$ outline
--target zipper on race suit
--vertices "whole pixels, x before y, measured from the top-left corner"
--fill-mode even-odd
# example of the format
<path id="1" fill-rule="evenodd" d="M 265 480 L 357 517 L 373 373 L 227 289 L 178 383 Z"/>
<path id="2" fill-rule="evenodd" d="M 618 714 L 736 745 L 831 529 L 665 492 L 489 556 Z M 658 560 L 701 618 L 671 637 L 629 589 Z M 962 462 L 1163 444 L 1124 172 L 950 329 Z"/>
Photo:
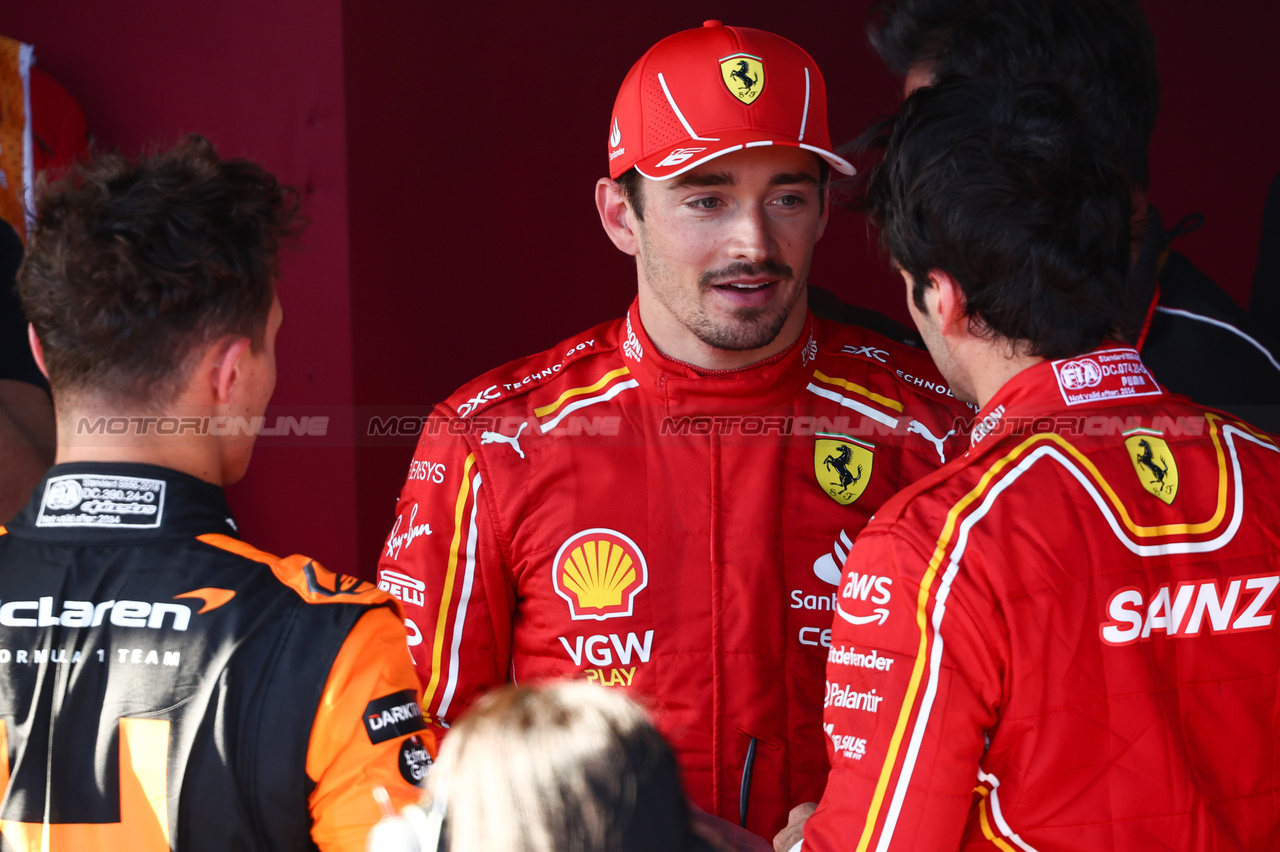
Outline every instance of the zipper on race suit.
<path id="1" fill-rule="evenodd" d="M 740 826 L 745 828 L 749 809 L 750 789 L 752 780 L 754 764 L 758 745 L 763 745 L 768 748 L 777 749 L 781 746 L 772 740 L 753 733 L 739 726 L 735 726 L 736 731 L 748 738 L 748 745 L 741 776 L 739 801 L 740 819 Z"/>

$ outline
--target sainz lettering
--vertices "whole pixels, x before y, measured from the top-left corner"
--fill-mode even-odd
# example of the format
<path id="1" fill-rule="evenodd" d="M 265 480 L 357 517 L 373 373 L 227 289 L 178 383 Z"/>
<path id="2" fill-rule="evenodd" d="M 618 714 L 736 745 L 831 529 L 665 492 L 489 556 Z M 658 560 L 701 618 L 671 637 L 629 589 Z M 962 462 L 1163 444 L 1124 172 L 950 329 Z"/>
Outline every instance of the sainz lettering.
<path id="1" fill-rule="evenodd" d="M 1138 587 L 1126 587 L 1114 592 L 1107 601 L 1106 610 L 1109 619 L 1100 625 L 1100 636 L 1105 645 L 1120 646 L 1150 638 L 1154 631 L 1170 637 L 1189 637 L 1201 635 L 1206 627 L 1214 634 L 1262 630 L 1274 627 L 1274 607 L 1264 610 L 1271 602 L 1280 583 L 1280 574 L 1231 578 L 1223 590 L 1216 581 L 1191 582 L 1160 586 L 1148 599 Z"/>

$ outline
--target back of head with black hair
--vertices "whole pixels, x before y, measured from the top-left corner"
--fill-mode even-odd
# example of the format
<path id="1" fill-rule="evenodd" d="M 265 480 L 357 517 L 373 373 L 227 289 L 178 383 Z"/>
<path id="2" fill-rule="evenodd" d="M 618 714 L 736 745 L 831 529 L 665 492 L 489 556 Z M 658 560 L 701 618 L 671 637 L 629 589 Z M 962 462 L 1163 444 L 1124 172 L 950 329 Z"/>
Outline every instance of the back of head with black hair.
<path id="1" fill-rule="evenodd" d="M 1064 86 L 1074 98 L 1086 123 L 1109 147 L 1115 163 L 1134 184 L 1145 188 L 1149 181 L 1147 150 L 1158 112 L 1160 97 L 1154 38 L 1136 0 L 880 0 L 867 16 L 867 31 L 872 44 L 893 71 L 903 76 L 915 66 L 929 68 L 935 81 L 954 75 L 997 78 L 1011 85 L 1039 78 Z"/>
<path id="2" fill-rule="evenodd" d="M 1129 267 L 1129 187 L 1079 119 L 1069 96 L 1058 86 L 1042 83 L 1007 88 L 992 80 L 951 79 L 912 94 L 893 123 L 885 157 L 870 175 L 863 206 L 880 231 L 882 245 L 915 282 L 915 304 L 923 310 L 923 294 L 931 269 L 943 270 L 960 285 L 975 330 L 1019 343 L 1026 354 L 1058 359 L 1087 351 L 1132 325 L 1132 307 L 1125 282 Z"/>

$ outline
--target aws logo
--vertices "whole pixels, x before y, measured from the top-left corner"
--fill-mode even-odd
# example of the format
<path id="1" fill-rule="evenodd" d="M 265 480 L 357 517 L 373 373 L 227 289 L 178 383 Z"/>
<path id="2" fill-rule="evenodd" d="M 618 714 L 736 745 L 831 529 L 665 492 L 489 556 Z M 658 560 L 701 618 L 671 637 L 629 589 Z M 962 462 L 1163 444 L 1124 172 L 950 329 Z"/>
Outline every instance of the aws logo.
<path id="1" fill-rule="evenodd" d="M 556 593 L 568 602 L 572 620 L 603 620 L 608 618 L 632 616 L 635 596 L 647 586 L 647 564 L 641 551 L 631 539 L 616 531 L 599 527 L 579 532 L 564 542 L 554 558 L 553 581 Z"/>

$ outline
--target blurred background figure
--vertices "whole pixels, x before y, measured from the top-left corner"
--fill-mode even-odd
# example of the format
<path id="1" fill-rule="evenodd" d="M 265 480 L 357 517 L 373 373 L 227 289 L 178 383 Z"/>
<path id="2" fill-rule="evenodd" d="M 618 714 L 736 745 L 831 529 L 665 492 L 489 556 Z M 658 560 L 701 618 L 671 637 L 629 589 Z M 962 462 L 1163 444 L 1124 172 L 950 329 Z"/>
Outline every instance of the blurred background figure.
<path id="1" fill-rule="evenodd" d="M 32 46 L 0 36 L 0 523 L 7 522 L 26 501 L 31 490 L 52 463 L 54 454 L 54 416 L 47 383 L 36 366 L 27 341 L 26 320 L 14 290 L 17 271 L 22 261 L 34 177 L 46 171 L 55 177 L 88 151 L 89 137 L 86 119 L 78 103 L 60 84 L 34 67 L 35 55 Z"/>
<path id="2" fill-rule="evenodd" d="M 473 850 L 488 852 L 676 852 L 742 848 L 728 841 L 709 842 L 693 827 L 691 809 L 682 790 L 672 750 L 653 725 L 644 710 L 622 693 L 579 680 L 537 687 L 507 686 L 485 695 L 451 731 L 428 775 L 428 792 L 421 807 L 408 807 L 402 818 L 386 820 L 374 829 L 369 842 L 369 852 L 435 852 Z"/>
<path id="3" fill-rule="evenodd" d="M 866 26 L 871 43 L 889 68 L 902 79 L 905 93 L 950 77 L 990 78 L 1014 84 L 1034 79 L 1056 82 L 1070 93 L 1090 130 L 1108 147 L 1111 163 L 1129 179 L 1133 202 L 1130 286 L 1141 309 L 1124 332 L 1161 384 L 1202 404 L 1216 406 L 1273 432 L 1280 430 L 1280 361 L 1267 347 L 1275 315 L 1249 315 L 1207 275 L 1171 246 L 1172 241 L 1199 228 L 1204 218 L 1193 212 L 1166 229 L 1155 206 L 1148 202 L 1149 169 L 1148 148 L 1161 102 L 1155 39 L 1138 0 L 882 0 L 871 8 Z"/>

